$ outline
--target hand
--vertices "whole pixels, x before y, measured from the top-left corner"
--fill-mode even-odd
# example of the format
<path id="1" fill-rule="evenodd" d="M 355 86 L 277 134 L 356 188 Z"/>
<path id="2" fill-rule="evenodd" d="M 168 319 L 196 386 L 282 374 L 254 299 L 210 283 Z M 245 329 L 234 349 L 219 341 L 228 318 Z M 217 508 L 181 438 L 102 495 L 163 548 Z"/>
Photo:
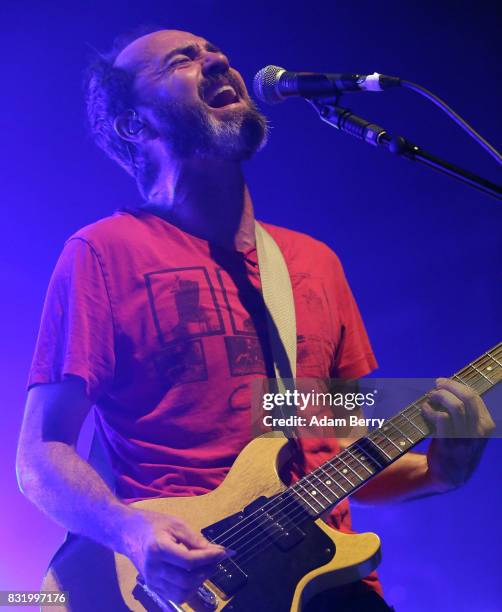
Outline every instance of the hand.
<path id="1" fill-rule="evenodd" d="M 469 479 L 479 462 L 488 437 L 495 430 L 495 425 L 486 406 L 478 394 L 464 384 L 445 378 L 437 378 L 436 388 L 428 394 L 430 400 L 422 406 L 422 413 L 427 422 L 433 427 L 435 434 L 427 453 L 428 471 L 433 485 L 440 491 L 445 491 L 458 487 Z M 435 410 L 431 404 L 435 405 Z"/>
<path id="2" fill-rule="evenodd" d="M 225 548 L 211 543 L 200 534 L 194 532 L 180 519 L 160 513 L 150 511 L 134 509 L 131 523 L 124 527 L 123 544 L 124 554 L 130 558 L 143 578 L 147 587 L 167 602 L 182 603 L 194 592 L 215 569 L 217 564 L 231 554 Z"/>

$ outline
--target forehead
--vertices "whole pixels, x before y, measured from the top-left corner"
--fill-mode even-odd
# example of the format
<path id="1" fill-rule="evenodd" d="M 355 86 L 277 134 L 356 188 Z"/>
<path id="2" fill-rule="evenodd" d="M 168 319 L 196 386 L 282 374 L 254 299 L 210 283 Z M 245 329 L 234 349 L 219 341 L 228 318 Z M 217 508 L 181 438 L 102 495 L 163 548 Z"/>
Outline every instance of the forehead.
<path id="1" fill-rule="evenodd" d="M 197 44 L 203 47 L 209 43 L 205 39 L 188 32 L 173 30 L 161 30 L 141 37 L 135 40 L 122 50 L 115 60 L 115 65 L 121 68 L 132 70 L 136 72 L 150 65 L 155 62 L 159 62 L 165 55 L 174 49 L 192 44 Z"/>

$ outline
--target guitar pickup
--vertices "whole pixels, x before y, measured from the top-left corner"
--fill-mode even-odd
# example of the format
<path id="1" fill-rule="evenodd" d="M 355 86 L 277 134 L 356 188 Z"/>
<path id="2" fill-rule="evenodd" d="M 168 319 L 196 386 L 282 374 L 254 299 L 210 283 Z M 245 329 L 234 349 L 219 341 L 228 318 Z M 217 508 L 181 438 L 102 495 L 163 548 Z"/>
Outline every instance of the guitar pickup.
<path id="1" fill-rule="evenodd" d="M 237 592 L 247 581 L 247 576 L 243 570 L 235 563 L 230 559 L 225 559 L 216 566 L 216 572 L 210 576 L 209 581 L 213 584 L 222 592 L 227 596 L 230 596 Z"/>
<path id="2" fill-rule="evenodd" d="M 285 551 L 289 550 L 295 546 L 305 537 L 305 533 L 293 523 L 286 513 L 282 511 L 272 514 L 268 512 L 269 502 L 270 500 L 264 497 L 260 497 L 244 509 L 244 515 L 257 514 L 257 522 L 260 527 L 278 547 L 280 550 Z M 287 501 L 288 506 L 297 502 L 292 501 Z M 293 510 L 289 507 L 289 513 L 294 514 Z"/>

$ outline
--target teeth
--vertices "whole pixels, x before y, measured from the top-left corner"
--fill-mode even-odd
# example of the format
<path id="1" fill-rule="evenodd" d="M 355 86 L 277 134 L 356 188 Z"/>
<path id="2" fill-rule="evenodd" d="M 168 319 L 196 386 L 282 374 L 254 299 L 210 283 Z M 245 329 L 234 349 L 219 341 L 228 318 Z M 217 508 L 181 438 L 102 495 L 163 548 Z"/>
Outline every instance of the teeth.
<path id="1" fill-rule="evenodd" d="M 230 91 L 234 96 L 237 96 L 235 89 L 231 86 L 229 85 L 225 85 L 215 90 L 217 91 L 213 92 L 210 98 L 209 102 L 212 103 L 217 96 L 222 93 L 226 91 Z"/>

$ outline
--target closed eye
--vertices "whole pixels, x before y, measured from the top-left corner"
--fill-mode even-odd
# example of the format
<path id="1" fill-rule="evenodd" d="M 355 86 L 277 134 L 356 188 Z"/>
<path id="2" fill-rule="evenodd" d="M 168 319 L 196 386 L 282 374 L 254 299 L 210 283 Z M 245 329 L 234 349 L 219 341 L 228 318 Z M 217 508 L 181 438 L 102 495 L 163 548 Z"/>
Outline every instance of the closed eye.
<path id="1" fill-rule="evenodd" d="M 191 58 L 190 58 L 186 56 L 178 56 L 170 61 L 167 67 L 169 69 L 170 69 L 180 64 L 185 63 L 191 61 Z"/>

